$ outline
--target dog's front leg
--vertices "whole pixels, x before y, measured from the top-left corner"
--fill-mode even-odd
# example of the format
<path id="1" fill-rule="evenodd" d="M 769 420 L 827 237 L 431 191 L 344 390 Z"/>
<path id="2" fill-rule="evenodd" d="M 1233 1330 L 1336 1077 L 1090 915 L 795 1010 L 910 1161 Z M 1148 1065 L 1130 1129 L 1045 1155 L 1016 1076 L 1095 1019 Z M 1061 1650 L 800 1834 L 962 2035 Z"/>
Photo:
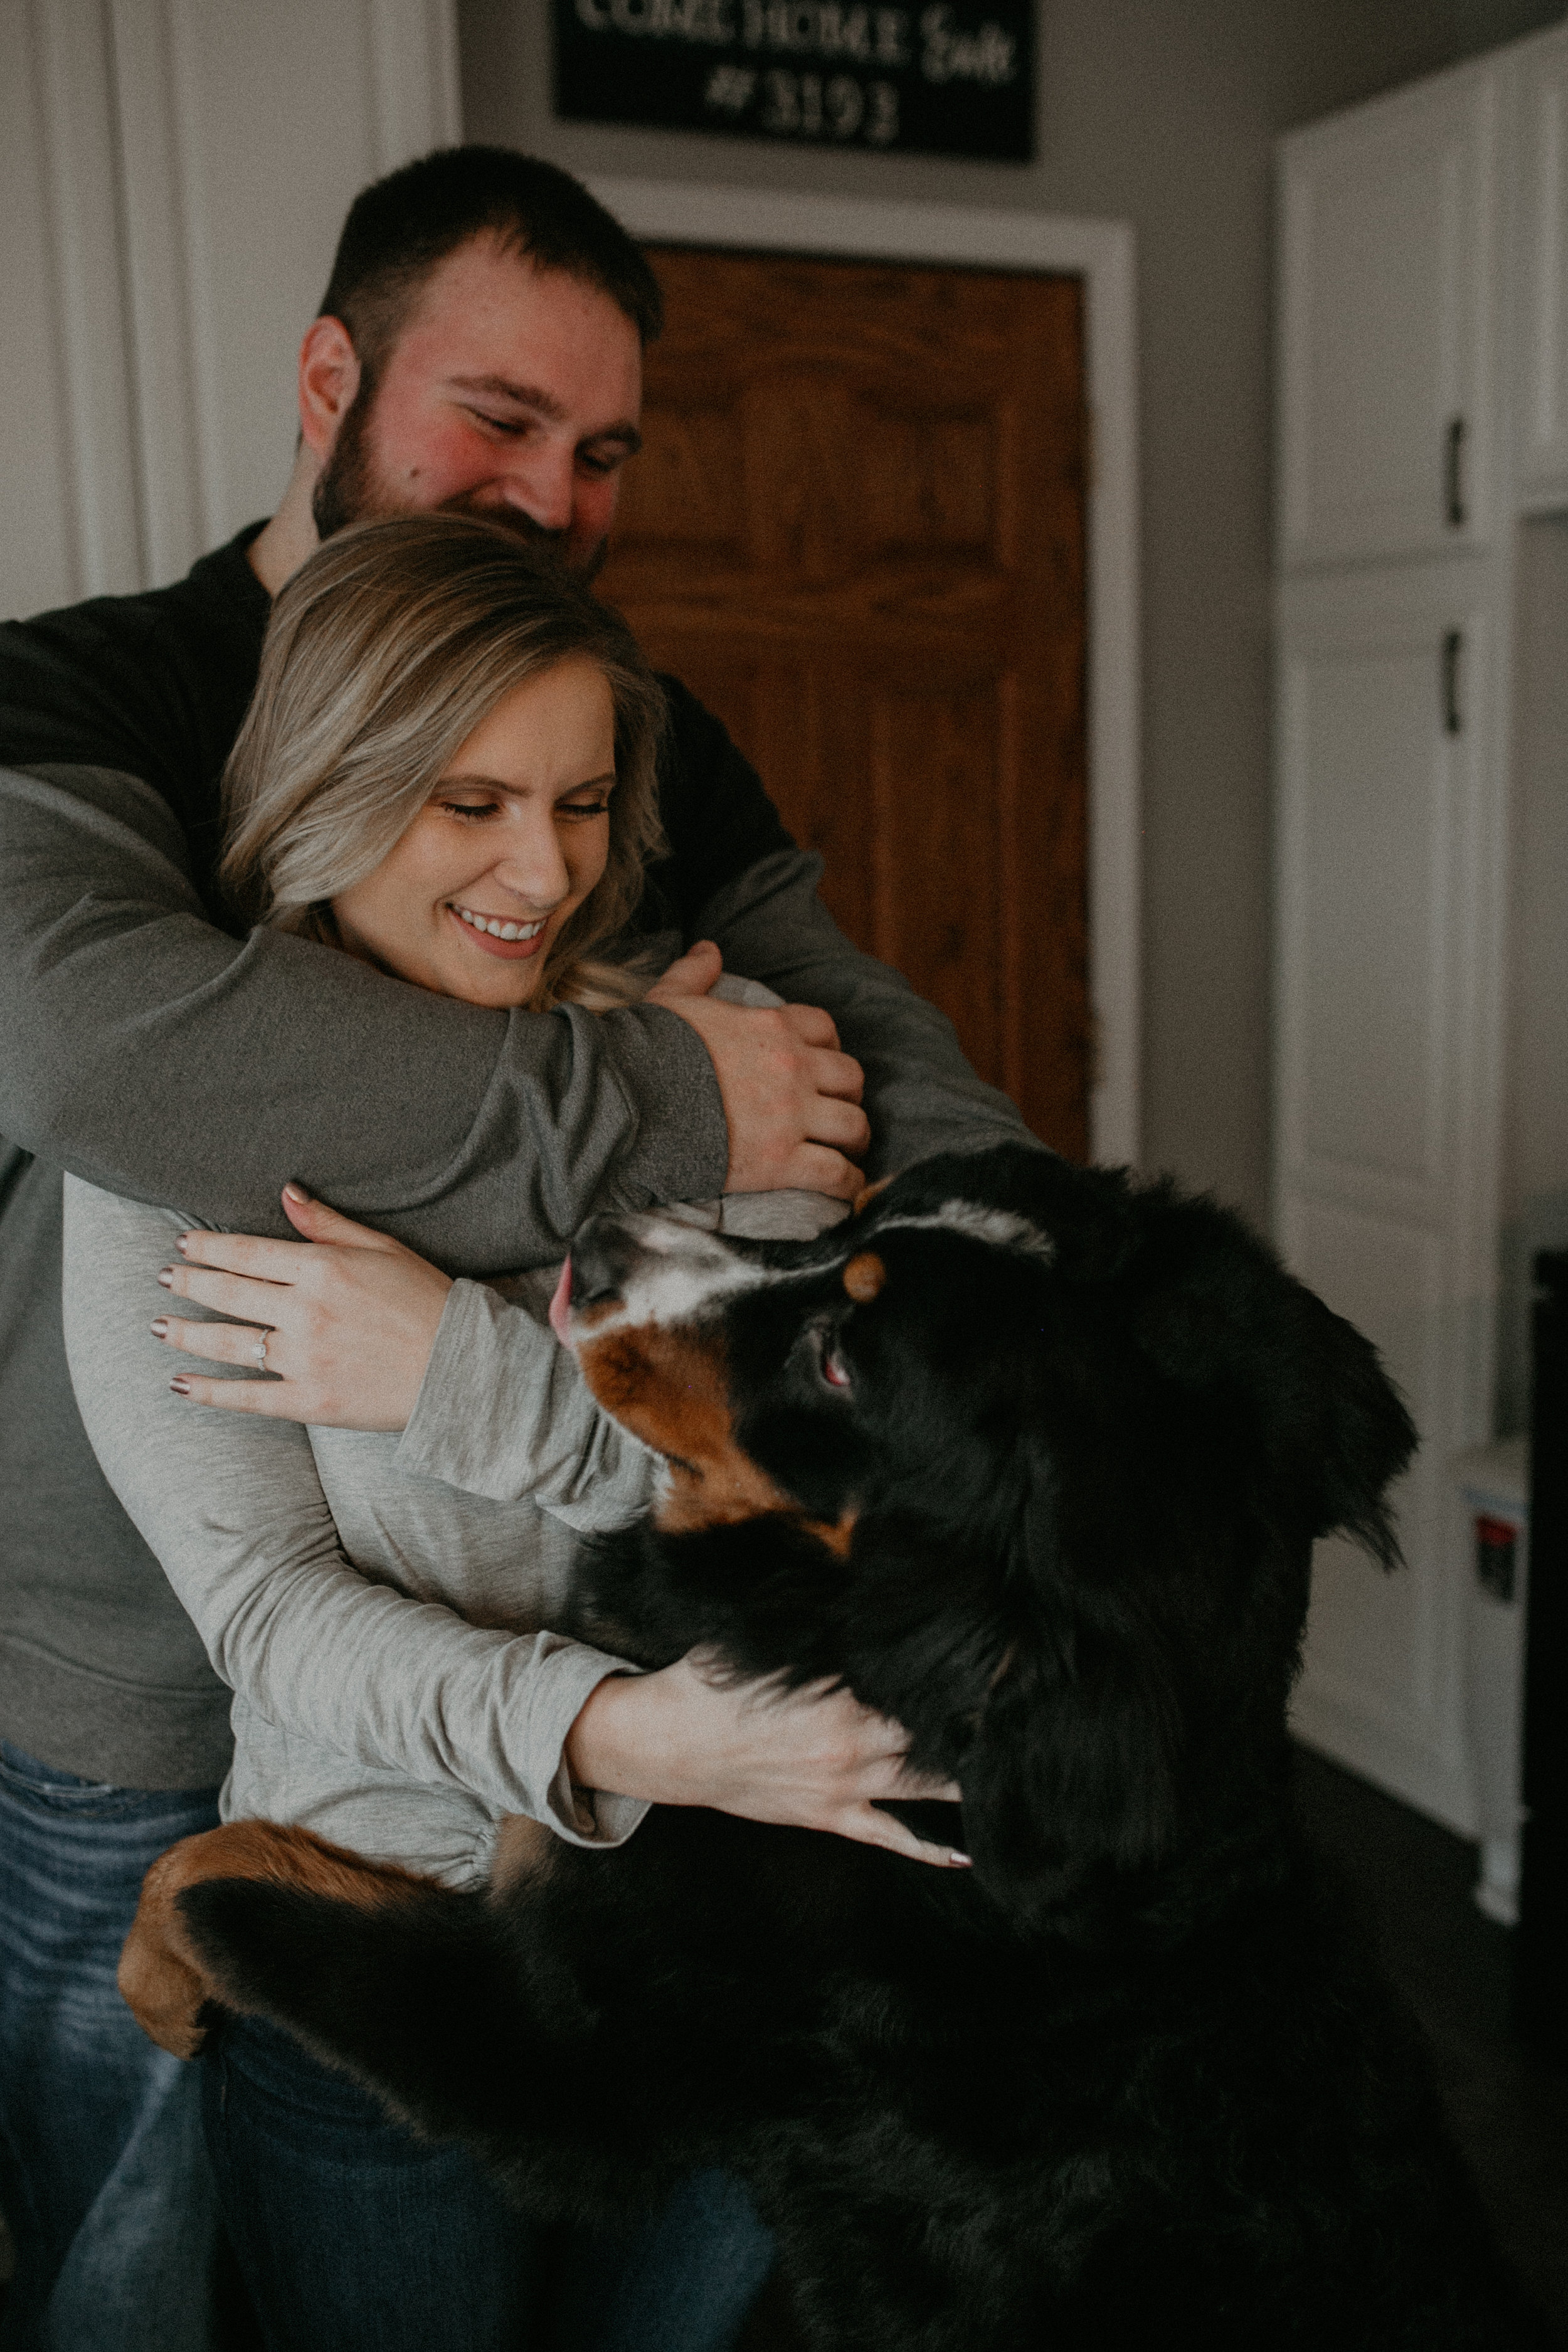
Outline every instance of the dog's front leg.
<path id="1" fill-rule="evenodd" d="M 240 2011 L 247 2006 L 241 1993 L 195 1945 L 179 1902 L 185 1890 L 211 1880 L 247 1880 L 335 1896 L 363 1906 L 415 1899 L 433 1893 L 427 1883 L 401 1871 L 378 1868 L 300 1828 L 250 1820 L 184 1839 L 159 1858 L 144 1879 L 138 1911 L 121 1957 L 117 1979 L 121 1995 L 149 2038 L 184 2060 L 195 2056 L 206 2037 L 200 2013 L 212 2000 Z"/>

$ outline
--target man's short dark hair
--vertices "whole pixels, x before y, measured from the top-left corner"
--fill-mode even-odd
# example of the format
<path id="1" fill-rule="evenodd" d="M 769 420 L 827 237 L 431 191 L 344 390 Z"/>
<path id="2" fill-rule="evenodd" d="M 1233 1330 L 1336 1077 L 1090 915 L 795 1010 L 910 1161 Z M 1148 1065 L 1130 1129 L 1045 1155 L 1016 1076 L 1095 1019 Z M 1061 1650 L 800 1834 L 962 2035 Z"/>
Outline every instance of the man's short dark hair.
<path id="1" fill-rule="evenodd" d="M 351 334 L 362 369 L 372 381 L 377 376 L 428 276 L 447 256 L 478 236 L 491 236 L 545 270 L 558 270 L 604 292 L 635 325 L 645 346 L 661 331 L 663 309 L 659 287 L 644 256 L 619 223 L 572 175 L 547 163 L 499 146 L 468 145 L 439 150 L 402 167 L 361 192 L 347 215 L 320 315 L 339 318 Z"/>

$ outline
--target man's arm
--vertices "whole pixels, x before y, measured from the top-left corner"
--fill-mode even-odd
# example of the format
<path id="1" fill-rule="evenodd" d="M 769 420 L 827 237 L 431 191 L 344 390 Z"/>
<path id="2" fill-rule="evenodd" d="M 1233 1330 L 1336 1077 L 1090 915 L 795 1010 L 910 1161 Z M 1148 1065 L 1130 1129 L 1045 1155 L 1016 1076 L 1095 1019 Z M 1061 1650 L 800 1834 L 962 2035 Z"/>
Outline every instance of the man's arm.
<path id="1" fill-rule="evenodd" d="M 787 1000 L 821 1007 L 832 1016 L 844 1051 L 859 1062 L 864 1074 L 863 1106 L 872 1130 L 865 1173 L 873 1181 L 938 1151 L 978 1150 L 997 1142 L 1033 1139 L 1011 1099 L 980 1079 L 965 1059 L 952 1024 L 891 968 L 854 948 L 817 895 L 823 860 L 816 855 L 792 849 L 775 852 L 720 889 L 699 914 L 698 929 L 720 946 L 726 969 L 761 982 Z"/>
<path id="2" fill-rule="evenodd" d="M 686 1022 L 656 1004 L 605 1014 L 497 1013 L 459 1003 L 383 975 L 339 951 L 265 929 L 240 942 L 211 925 L 192 883 L 182 829 L 159 793 L 130 774 L 55 767 L 0 775 L 0 1131 L 109 1190 L 150 1202 L 174 1200 L 214 1223 L 280 1234 L 280 1185 L 295 1176 L 456 1271 L 484 1274 L 558 1258 L 590 1209 L 718 1193 L 725 1182 L 729 1142 L 720 1087 L 706 1047 Z"/>
<path id="3" fill-rule="evenodd" d="M 891 969 L 852 946 L 816 895 L 822 860 L 795 847 L 756 773 L 719 719 L 674 678 L 664 677 L 670 719 L 670 748 L 663 785 L 663 811 L 674 856 L 663 881 L 687 942 L 710 938 L 721 949 L 724 969 L 763 982 L 791 1004 L 820 1007 L 832 1017 L 843 1051 L 861 1063 L 865 1082 L 862 1105 L 872 1128 L 867 1175 L 881 1175 L 931 1152 L 1030 1138 L 1019 1113 L 1006 1097 L 980 1080 L 965 1060 L 951 1023 Z"/>

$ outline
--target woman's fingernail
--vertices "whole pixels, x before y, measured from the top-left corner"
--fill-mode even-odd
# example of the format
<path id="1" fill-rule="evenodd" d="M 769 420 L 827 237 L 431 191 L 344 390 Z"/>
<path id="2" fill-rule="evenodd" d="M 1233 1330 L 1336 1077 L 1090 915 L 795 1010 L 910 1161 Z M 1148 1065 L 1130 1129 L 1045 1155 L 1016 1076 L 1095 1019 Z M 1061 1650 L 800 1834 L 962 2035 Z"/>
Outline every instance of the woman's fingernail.
<path id="1" fill-rule="evenodd" d="M 968 1854 L 952 1850 L 949 1852 L 948 1860 L 950 1866 L 964 1868 L 972 1867 L 972 1857 Z"/>
<path id="2" fill-rule="evenodd" d="M 150 1327 L 153 1336 L 160 1339 L 165 1339 L 169 1327 L 168 1318 L 161 1317 L 154 1319 Z"/>
<path id="3" fill-rule="evenodd" d="M 308 1203 L 310 1197 L 307 1192 L 297 1181 L 290 1180 L 283 1188 L 284 1196 L 296 1203 Z"/>
<path id="4" fill-rule="evenodd" d="M 188 1396 L 190 1384 L 187 1377 L 182 1375 L 171 1380 L 170 1386 L 172 1391 L 181 1396 Z"/>
<path id="5" fill-rule="evenodd" d="M 183 1234 L 176 1237 L 176 1247 L 183 1255 L 186 1254 L 189 1235 Z"/>
<path id="6" fill-rule="evenodd" d="M 162 1286 L 168 1287 L 172 1286 L 174 1270 L 172 1266 L 166 1266 L 158 1273 L 157 1279 Z"/>

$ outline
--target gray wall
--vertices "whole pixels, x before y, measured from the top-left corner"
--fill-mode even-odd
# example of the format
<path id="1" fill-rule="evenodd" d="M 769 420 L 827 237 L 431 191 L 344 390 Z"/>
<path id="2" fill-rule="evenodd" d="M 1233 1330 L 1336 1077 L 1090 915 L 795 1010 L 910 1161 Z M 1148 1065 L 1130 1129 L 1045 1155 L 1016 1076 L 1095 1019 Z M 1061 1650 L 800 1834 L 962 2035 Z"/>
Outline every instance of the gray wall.
<path id="1" fill-rule="evenodd" d="M 1145 609 L 1145 1159 L 1267 1216 L 1268 1186 L 1270 153 L 1277 132 L 1542 26 L 1563 14 L 1563 0 L 1040 0 L 1039 162 L 1026 168 L 810 152 L 731 141 L 558 125 L 550 119 L 546 0 L 459 0 L 467 136 L 522 145 L 574 170 L 1130 218 L 1139 233 Z"/>

